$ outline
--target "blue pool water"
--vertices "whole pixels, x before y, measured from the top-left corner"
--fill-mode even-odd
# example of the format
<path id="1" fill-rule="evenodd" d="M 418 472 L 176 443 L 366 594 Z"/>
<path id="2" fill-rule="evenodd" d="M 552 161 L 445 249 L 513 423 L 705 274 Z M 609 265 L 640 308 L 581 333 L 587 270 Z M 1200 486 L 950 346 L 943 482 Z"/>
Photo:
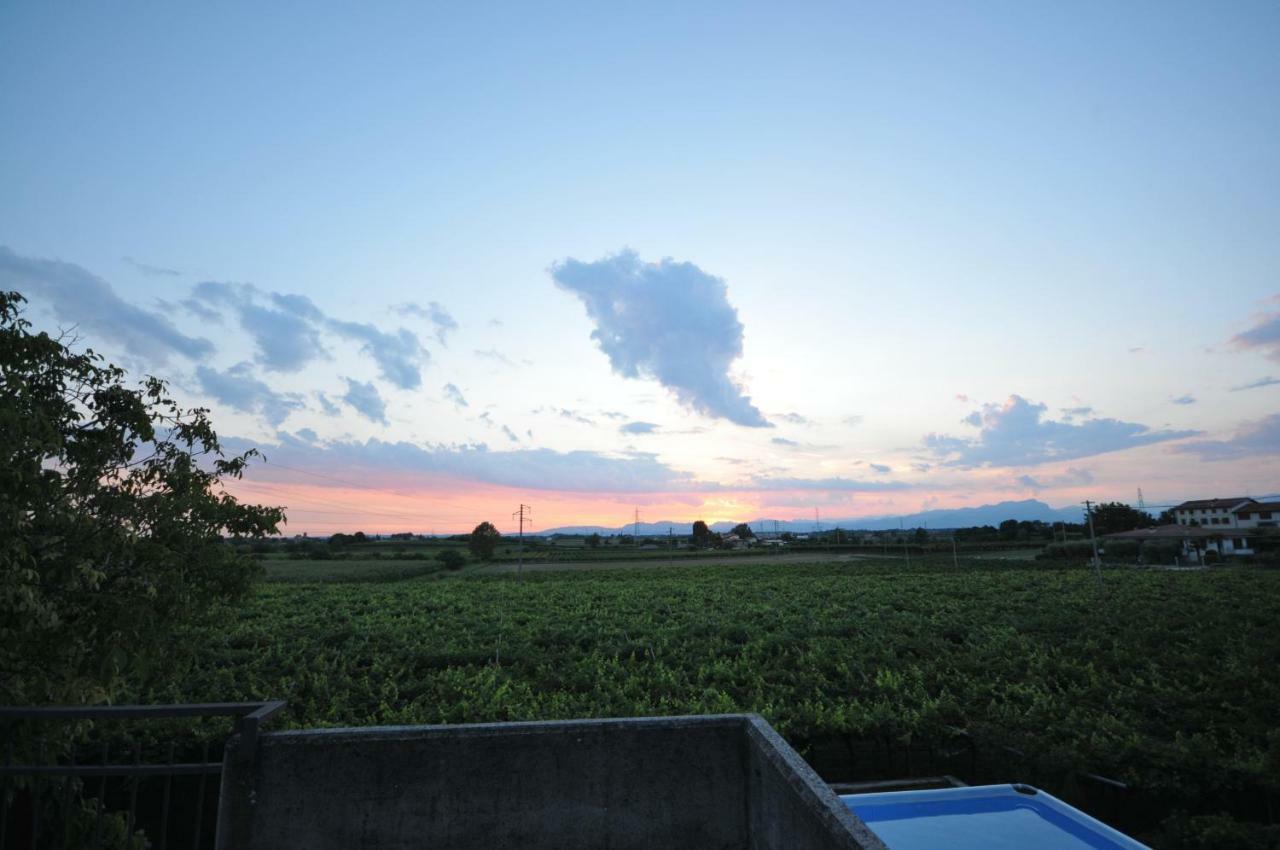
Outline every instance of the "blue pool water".
<path id="1" fill-rule="evenodd" d="M 840 799 L 874 831 L 891 850 L 1024 850 L 1146 850 L 1150 849 L 1044 792 L 1026 786 L 998 785 L 914 791 L 845 795 Z"/>

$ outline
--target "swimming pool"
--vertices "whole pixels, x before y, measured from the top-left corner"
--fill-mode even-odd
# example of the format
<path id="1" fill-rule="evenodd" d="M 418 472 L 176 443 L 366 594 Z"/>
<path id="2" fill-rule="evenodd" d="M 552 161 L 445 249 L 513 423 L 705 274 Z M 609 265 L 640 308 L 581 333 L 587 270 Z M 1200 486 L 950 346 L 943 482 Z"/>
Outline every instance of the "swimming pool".
<path id="1" fill-rule="evenodd" d="M 929 790 L 844 795 L 839 799 L 893 850 L 1024 850 L 1029 847 L 1038 850 L 1147 850 L 1151 849 L 1046 793 L 1025 785 L 993 785 Z"/>

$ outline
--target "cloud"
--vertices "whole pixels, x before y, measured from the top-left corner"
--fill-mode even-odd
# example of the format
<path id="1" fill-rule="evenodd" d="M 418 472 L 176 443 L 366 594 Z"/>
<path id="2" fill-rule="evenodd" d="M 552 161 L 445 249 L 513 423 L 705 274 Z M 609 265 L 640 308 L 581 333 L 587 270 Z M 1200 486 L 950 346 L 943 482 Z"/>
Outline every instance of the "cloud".
<path id="1" fill-rule="evenodd" d="M 184 335 L 163 315 L 138 308 L 120 299 L 108 283 L 79 266 L 59 261 L 23 257 L 0 245 L 0 288 L 19 291 L 36 303 L 48 306 L 59 320 L 76 325 L 89 334 L 120 345 L 126 353 L 155 364 L 165 364 L 174 353 L 192 360 L 211 356 L 215 349 L 210 340 Z"/>
<path id="2" fill-rule="evenodd" d="M 1258 456 L 1280 456 L 1280 414 L 1273 414 L 1260 419 L 1242 424 L 1231 438 L 1223 440 L 1201 440 L 1186 442 L 1173 448 L 1177 452 L 1197 455 L 1203 461 L 1219 461 Z"/>
<path id="3" fill-rule="evenodd" d="M 1062 408 L 1060 409 L 1065 421 L 1070 421 L 1078 417 L 1085 417 L 1094 414 L 1094 408 L 1090 406 L 1076 406 L 1078 407 Z"/>
<path id="4" fill-rule="evenodd" d="M 336 416 L 340 414 L 341 410 L 324 392 L 316 392 L 316 397 L 319 402 L 321 411 L 328 416 Z"/>
<path id="5" fill-rule="evenodd" d="M 203 322 L 221 324 L 222 322 L 222 314 L 194 298 L 188 298 L 179 302 L 180 306 L 192 315 Z"/>
<path id="6" fill-rule="evenodd" d="M 1230 391 L 1236 392 L 1259 388 L 1273 385 L 1280 384 L 1280 380 L 1271 376 L 1267 376 L 1248 383 L 1232 387 Z"/>
<path id="7" fill-rule="evenodd" d="M 811 490 L 849 492 L 875 492 L 910 489 L 912 485 L 902 482 L 890 481 L 886 482 L 866 481 L 836 477 L 813 479 L 790 477 L 779 477 L 757 476 L 749 479 L 742 489 L 769 491 L 800 490 Z"/>
<path id="8" fill-rule="evenodd" d="M 290 477 L 272 469 L 272 461 L 295 468 L 322 470 L 341 469 L 344 480 L 368 481 L 371 488 L 385 487 L 390 473 L 402 480 L 404 476 L 442 476 L 465 481 L 532 490 L 568 491 L 594 494 L 690 491 L 701 489 L 687 473 L 675 470 L 646 453 L 608 455 L 591 451 L 559 452 L 547 449 L 490 450 L 486 445 L 422 445 L 371 439 L 365 442 L 339 441 L 317 446 L 286 444 L 264 446 L 269 462 L 253 466 L 255 477 Z M 255 444 L 239 438 L 229 438 L 223 442 L 229 450 L 240 451 Z"/>
<path id="9" fill-rule="evenodd" d="M 260 415 L 273 426 L 278 426 L 291 412 L 305 408 L 300 395 L 289 393 L 278 393 L 252 375 L 250 363 L 240 363 L 223 372 L 203 365 L 196 368 L 196 378 L 202 391 L 217 400 L 237 410 Z"/>
<path id="10" fill-rule="evenodd" d="M 371 324 L 330 319 L 327 325 L 341 335 L 362 343 L 362 351 L 370 355 L 378 366 L 380 375 L 395 386 L 404 389 L 416 389 L 421 383 L 420 365 L 428 360 L 430 354 L 420 345 L 417 336 L 402 327 L 395 335 L 381 331 Z"/>
<path id="11" fill-rule="evenodd" d="M 892 470 L 890 466 L 881 464 L 869 463 L 868 465 L 870 469 L 880 474 L 889 474 Z"/>
<path id="12" fill-rule="evenodd" d="M 864 417 L 861 415 L 850 415 L 845 417 L 841 420 L 843 424 L 850 427 L 859 425 L 864 421 Z"/>
<path id="13" fill-rule="evenodd" d="M 549 271 L 557 286 L 580 297 L 595 327 L 591 336 L 609 359 L 613 372 L 628 378 L 652 377 L 676 395 L 677 401 L 701 414 L 751 427 L 768 427 L 768 422 L 729 374 L 730 365 L 742 355 L 743 326 L 728 299 L 724 281 L 706 273 L 693 264 L 664 259 L 658 263 L 642 263 L 633 251 L 626 251 L 588 264 L 571 258 L 553 265 Z"/>
<path id="14" fill-rule="evenodd" d="M 793 440 L 781 437 L 774 437 L 770 440 L 773 444 L 786 447 L 799 447 L 800 443 Z"/>
<path id="15" fill-rule="evenodd" d="M 434 336 L 442 346 L 447 346 L 447 335 L 457 330 L 459 325 L 446 308 L 433 300 L 425 308 L 413 302 L 408 302 L 396 305 L 393 309 L 406 314 L 424 319 L 431 323 L 434 329 Z"/>
<path id="16" fill-rule="evenodd" d="M 538 408 L 533 410 L 533 414 L 540 414 L 545 412 L 554 414 L 564 419 L 586 425 L 595 426 L 595 421 L 576 410 L 564 408 L 550 407 L 548 408 Z"/>
<path id="17" fill-rule="evenodd" d="M 978 413 L 976 425 L 981 431 L 975 439 L 929 433 L 923 443 L 947 466 L 966 468 L 981 466 L 1024 466 L 1082 458 L 1195 435 L 1195 431 L 1154 431 L 1144 425 L 1107 418 L 1092 418 L 1076 424 L 1045 419 L 1046 404 L 1032 403 L 1017 395 L 1011 395 L 1004 404 L 986 404 Z"/>
<path id="18" fill-rule="evenodd" d="M 1043 477 L 1033 477 L 1029 475 L 1022 475 L 1014 478 L 1014 484 L 1017 489 L 1028 489 L 1035 491 L 1065 487 L 1089 485 L 1093 483 L 1094 477 L 1089 470 L 1074 468 L 1067 468 L 1064 472 L 1058 475 Z"/>
<path id="19" fill-rule="evenodd" d="M 639 421 L 633 421 L 620 426 L 619 431 L 625 434 L 630 434 L 634 435 L 643 434 L 650 434 L 656 432 L 660 426 L 654 423 Z"/>
<path id="20" fill-rule="evenodd" d="M 516 364 L 506 355 L 494 348 L 483 350 L 477 349 L 473 351 L 475 355 L 482 358 L 495 360 L 507 366 L 514 367 Z"/>
<path id="21" fill-rule="evenodd" d="M 467 407 L 468 403 L 460 389 L 452 383 L 448 383 L 444 385 L 443 390 L 445 397 L 459 408 Z"/>
<path id="22" fill-rule="evenodd" d="M 128 256 L 124 256 L 122 261 L 136 270 L 148 276 L 173 277 L 181 276 L 182 273 L 178 270 L 146 264 L 138 261 Z"/>
<path id="23" fill-rule="evenodd" d="M 1178 405 L 1190 405 L 1195 404 L 1197 400 L 1189 394 L 1186 394 L 1171 400 L 1172 403 Z"/>
<path id="24" fill-rule="evenodd" d="M 358 412 L 370 420 L 384 425 L 389 424 L 386 415 L 386 406 L 377 389 L 371 382 L 359 382 L 350 378 L 346 378 L 347 392 L 342 396 L 342 400 Z"/>
<path id="25" fill-rule="evenodd" d="M 249 284 L 233 284 L 209 281 L 197 284 L 190 304 L 223 306 L 235 312 L 243 329 L 252 337 L 257 348 L 256 360 L 266 368 L 275 371 L 296 372 L 315 359 L 329 355 L 321 337 L 325 331 L 360 343 L 362 352 L 368 354 L 376 363 L 383 378 L 401 389 L 415 389 L 421 384 L 420 367 L 430 356 L 412 332 L 402 329 L 395 333 L 384 332 L 371 324 L 330 318 L 306 296 L 297 294 L 267 293 Z"/>
<path id="26" fill-rule="evenodd" d="M 1258 350 L 1269 359 L 1280 362 L 1280 309 L 1269 309 L 1258 314 L 1252 327 L 1232 337 L 1230 341 L 1233 347 L 1242 350 Z M 1268 299 L 1268 303 L 1280 304 L 1280 294 Z"/>
<path id="27" fill-rule="evenodd" d="M 267 308 L 255 303 L 256 289 L 250 285 L 207 281 L 196 284 L 192 296 L 195 301 L 230 308 L 237 314 L 241 327 L 251 336 L 257 348 L 256 361 L 271 371 L 296 372 L 316 358 L 328 355 L 313 322 L 311 311 L 320 312 L 303 296 L 276 299 L 276 304 L 284 309 Z"/>
<path id="28" fill-rule="evenodd" d="M 506 435 L 511 442 L 519 442 L 519 437 L 507 426 L 502 424 L 501 428 L 502 432 Z"/>
<path id="29" fill-rule="evenodd" d="M 812 420 L 795 412 L 787 412 L 789 413 L 774 414 L 774 417 L 790 424 L 801 425 L 807 425 L 812 424 Z"/>

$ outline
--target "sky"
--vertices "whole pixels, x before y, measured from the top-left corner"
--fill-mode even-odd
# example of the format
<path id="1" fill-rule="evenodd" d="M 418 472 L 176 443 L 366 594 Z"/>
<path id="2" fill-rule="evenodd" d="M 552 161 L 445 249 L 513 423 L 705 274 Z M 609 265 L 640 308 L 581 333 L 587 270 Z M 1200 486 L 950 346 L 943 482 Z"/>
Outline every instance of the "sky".
<path id="1" fill-rule="evenodd" d="M 1173 503 L 1185 498 L 1280 492 L 1280 4 L 1237 3 L 445 4 L 229 4 L 191 9 L 139 4 L 3 4 L 0 25 L 0 287 L 22 291 L 37 329 L 66 329 L 135 375 L 161 375 L 185 404 L 208 407 L 229 450 L 257 447 L 267 457 L 233 487 L 245 499 L 288 507 L 288 533 L 465 531 L 485 519 L 510 532 L 518 504 L 531 504 L 534 527 L 650 521 L 852 518 L 1033 498 L 1061 507 L 1089 499 Z"/>

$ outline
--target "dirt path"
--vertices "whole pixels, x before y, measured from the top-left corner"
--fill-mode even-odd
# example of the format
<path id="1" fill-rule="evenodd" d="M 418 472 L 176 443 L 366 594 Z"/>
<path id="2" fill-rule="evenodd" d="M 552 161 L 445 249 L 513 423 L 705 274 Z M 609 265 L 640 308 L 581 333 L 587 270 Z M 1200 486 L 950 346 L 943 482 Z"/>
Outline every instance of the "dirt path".
<path id="1" fill-rule="evenodd" d="M 779 565 L 817 563 L 848 562 L 870 559 L 882 559 L 875 556 L 855 554 L 796 553 L 761 556 L 714 556 L 696 557 L 682 556 L 671 559 L 651 558 L 631 560 L 614 559 L 598 561 L 568 562 L 544 562 L 526 563 L 522 569 L 526 572 L 541 572 L 691 567 L 702 566 L 751 565 Z M 468 572 L 472 574 L 500 574 L 517 572 L 517 564 L 508 562 L 494 563 Z"/>

